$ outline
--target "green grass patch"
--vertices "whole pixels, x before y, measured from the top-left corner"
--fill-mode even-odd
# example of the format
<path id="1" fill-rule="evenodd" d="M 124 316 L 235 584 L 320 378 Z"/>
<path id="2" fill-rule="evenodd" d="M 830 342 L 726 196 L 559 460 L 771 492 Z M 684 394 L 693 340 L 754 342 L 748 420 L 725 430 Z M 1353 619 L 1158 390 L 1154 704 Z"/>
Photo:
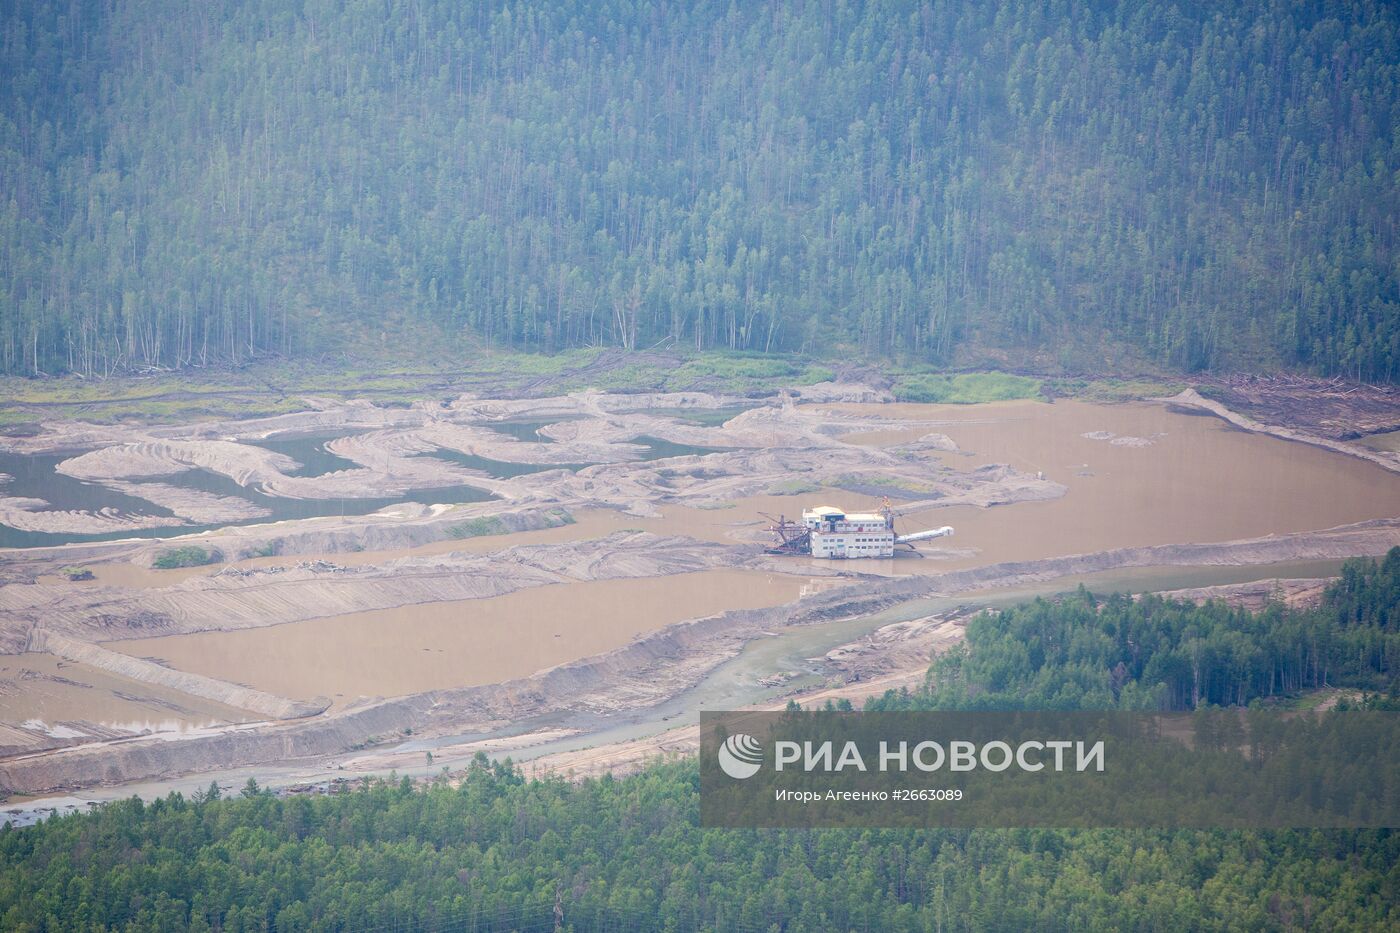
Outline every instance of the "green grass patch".
<path id="1" fill-rule="evenodd" d="M 648 362 L 637 362 L 611 368 L 601 372 L 589 372 L 570 377 L 561 384 L 561 388 L 570 391 L 586 389 L 596 389 L 604 391 L 623 391 L 652 390 L 662 388 L 667 373 L 664 368 Z"/>
<path id="2" fill-rule="evenodd" d="M 282 541 L 280 538 L 271 540 L 259 547 L 246 549 L 241 553 L 240 557 L 244 559 L 253 558 L 271 557 L 280 555 L 282 551 Z"/>
<path id="3" fill-rule="evenodd" d="M 1178 394 L 1187 387 L 1187 383 L 1147 378 L 1115 379 L 1057 379 L 1049 381 L 1048 386 L 1055 395 L 1072 397 L 1095 402 L 1117 402 L 1166 397 Z"/>
<path id="4" fill-rule="evenodd" d="M 87 581 L 95 579 L 94 573 L 89 568 L 83 567 L 71 566 L 62 568 L 60 572 L 67 580 L 75 582 Z"/>
<path id="5" fill-rule="evenodd" d="M 891 493 L 906 493 L 914 495 L 936 495 L 942 491 L 936 486 L 902 478 L 891 477 L 880 474 L 844 474 L 828 480 L 828 485 L 837 488 L 849 490 L 887 490 Z"/>
<path id="6" fill-rule="evenodd" d="M 449 527 L 446 531 L 450 537 L 456 539 L 466 539 L 512 533 L 512 531 L 499 516 L 480 516 Z M 556 527 L 574 524 L 576 519 L 565 508 L 555 507 L 546 512 L 555 523 L 544 527 Z"/>
<path id="7" fill-rule="evenodd" d="M 1036 398 L 1040 395 L 1041 381 L 1033 378 L 998 372 L 945 374 L 916 372 L 898 376 L 892 390 L 898 401 L 925 403 L 970 404 Z"/>
<path id="8" fill-rule="evenodd" d="M 224 556 L 218 549 L 208 549 L 197 546 L 183 546 L 176 548 L 164 550 L 157 555 L 152 564 L 155 569 L 173 569 L 203 566 L 221 562 Z"/>
<path id="9" fill-rule="evenodd" d="M 660 417 L 671 418 L 702 426 L 713 427 L 722 425 L 747 409 L 739 408 L 706 409 L 692 408 L 681 408 L 663 409 L 659 408 L 649 410 L 649 414 Z"/>
<path id="10" fill-rule="evenodd" d="M 1339 704 L 1343 702 L 1356 703 L 1363 699 L 1363 692 L 1359 690 L 1329 687 L 1303 691 L 1286 696 L 1279 705 L 1282 709 L 1300 711 L 1316 710 L 1329 700 L 1334 700 Z"/>
<path id="11" fill-rule="evenodd" d="M 34 436 L 42 431 L 41 425 L 34 417 L 32 412 L 0 405 L 0 435 L 8 437 Z"/>
<path id="12" fill-rule="evenodd" d="M 764 356 L 731 355 L 715 353 L 703 353 L 674 370 L 674 379 L 678 381 L 691 381 L 704 377 L 713 377 L 725 380 L 761 380 L 782 378 L 793 375 L 796 368 L 792 361 L 778 357 Z"/>
<path id="13" fill-rule="evenodd" d="M 802 479 L 793 479 L 776 482 L 770 485 L 765 494 L 779 496 L 798 495 L 820 491 L 823 487 L 818 484 Z"/>
<path id="14" fill-rule="evenodd" d="M 506 396 L 539 380 L 547 380 L 546 392 L 559 394 L 591 388 L 603 391 L 707 391 L 759 397 L 836 378 L 831 366 L 810 357 L 735 351 L 644 353 L 611 359 L 599 348 L 569 350 L 551 354 L 513 352 L 486 347 L 452 345 L 433 357 L 420 359 L 349 357 L 329 361 L 269 360 L 235 369 L 215 368 L 102 379 L 0 377 L 0 430 L 58 418 L 107 423 L 188 423 L 193 421 L 263 417 L 306 409 L 305 397 L 360 398 L 388 407 L 471 392 L 499 392 Z M 878 365 L 894 377 L 893 393 L 900 401 L 967 404 L 1038 397 L 1043 387 L 1040 379 L 999 372 L 945 373 L 928 364 Z M 1166 379 L 1146 378 L 1048 379 L 1045 394 L 1109 401 L 1172 395 L 1184 386 Z M 604 358 L 610 365 L 593 367 Z"/>
<path id="15" fill-rule="evenodd" d="M 1328 698 L 1328 691 L 1317 690 L 1305 693 L 1299 696 L 1289 698 L 1284 705 L 1287 709 L 1300 711 L 1316 709 Z"/>
<path id="16" fill-rule="evenodd" d="M 479 372 L 501 373 L 534 377 L 558 375 L 569 370 L 586 367 L 595 361 L 602 351 L 598 348 L 565 350 L 554 354 L 524 353 L 502 351 L 485 353 L 469 361 L 469 368 Z"/>
<path id="17" fill-rule="evenodd" d="M 477 537 L 498 535 L 508 533 L 509 530 L 501 519 L 495 516 L 483 516 L 452 526 L 448 530 L 449 536 L 455 539 L 468 539 Z"/>
<path id="18" fill-rule="evenodd" d="M 698 386 L 739 393 L 795 385 L 807 385 L 832 379 L 835 375 L 830 368 L 798 358 L 754 353 L 709 352 L 699 354 L 665 374 L 665 389 L 676 392 Z"/>

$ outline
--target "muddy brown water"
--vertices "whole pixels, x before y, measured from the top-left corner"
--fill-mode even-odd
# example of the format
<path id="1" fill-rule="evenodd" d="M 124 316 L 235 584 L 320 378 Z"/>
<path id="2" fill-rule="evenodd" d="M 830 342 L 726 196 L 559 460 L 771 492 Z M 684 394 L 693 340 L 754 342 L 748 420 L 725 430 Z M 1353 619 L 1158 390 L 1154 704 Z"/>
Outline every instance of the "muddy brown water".
<path id="1" fill-rule="evenodd" d="M 1379 451 L 1400 452 L 1400 431 L 1392 431 L 1363 437 L 1356 442 L 1361 445 Z"/>
<path id="2" fill-rule="evenodd" d="M 961 450 L 932 455 L 930 465 L 962 470 L 1003 462 L 1029 473 L 1042 472 L 1068 489 L 1061 499 L 984 508 L 954 505 L 899 517 L 901 532 L 952 524 L 957 535 L 920 545 L 921 557 L 853 563 L 846 569 L 889 574 L 932 574 L 979 565 L 1147 545 L 1221 541 L 1312 530 L 1400 514 L 1400 477 L 1370 462 L 1315 447 L 1237 430 L 1218 418 L 1177 412 L 1153 403 L 1106 405 L 1062 400 L 1054 404 L 1020 402 L 973 406 L 899 405 L 837 405 L 821 407 L 893 422 L 890 428 L 846 436 L 846 442 L 893 447 L 932 432 L 949 435 Z M 326 695 L 342 706 L 362 694 L 390 695 L 506 679 L 617 647 L 641 632 L 726 609 L 779 603 L 790 599 L 819 562 L 791 557 L 792 578 L 726 571 L 633 581 L 606 581 L 545 587 L 500 598 L 362 613 L 252 631 L 179 636 L 112 645 L 131 654 L 164 658 L 174 666 L 297 698 Z M 880 505 L 874 496 L 827 490 L 799 495 L 749 497 L 716 509 L 664 505 L 658 517 L 643 518 L 606 510 L 577 509 L 575 525 L 389 551 L 321 555 L 334 562 L 355 565 L 450 551 L 488 553 L 519 545 L 594 539 L 627 527 L 727 542 L 765 540 L 768 514 L 793 516 L 816 503 L 862 510 Z M 217 570 L 151 571 L 128 565 L 95 565 L 100 584 L 164 587 L 185 576 Z M 317 555 L 244 560 L 244 566 L 286 564 Z"/>
<path id="3" fill-rule="evenodd" d="M 82 664 L 70 662 L 47 653 L 29 653 L 0 656 L 0 722 L 14 724 L 35 721 L 55 728 L 66 722 L 85 721 L 111 728 L 160 731 L 223 722 L 240 722 L 258 718 L 247 712 L 160 686 L 140 683 Z"/>
<path id="4" fill-rule="evenodd" d="M 538 587 L 493 598 L 446 602 L 356 613 L 258 629 L 115 641 L 105 647 L 140 657 L 154 657 L 176 668 L 231 681 L 290 698 L 328 697 L 339 708 L 362 696 L 390 696 L 503 681 L 616 648 L 640 635 L 678 622 L 736 609 L 774 606 L 798 598 L 806 580 L 800 576 L 721 570 L 654 578 L 595 581 Z"/>
<path id="5" fill-rule="evenodd" d="M 874 416 L 919 419 L 928 423 L 917 428 L 846 438 L 851 441 L 890 447 L 933 432 L 949 435 L 962 451 L 936 455 L 947 466 L 962 469 L 1002 462 L 1066 485 L 1068 493 L 1060 499 L 984 509 L 961 505 L 901 517 L 901 531 L 952 524 L 956 537 L 932 542 L 920 549 L 935 560 L 892 562 L 888 572 L 936 572 L 994 562 L 1024 560 L 1134 546 L 1210 542 L 1316 530 L 1370 519 L 1400 516 L 1400 476 L 1369 462 L 1308 445 L 1241 431 L 1216 418 L 1182 413 L 1154 403 L 1101 404 L 1064 401 L 1002 403 L 971 407 L 927 405 L 839 405 L 832 408 Z M 973 555 L 935 559 L 956 548 L 975 548 Z"/>
<path id="6" fill-rule="evenodd" d="M 970 566 L 1142 545 L 1217 541 L 1312 530 L 1400 514 L 1400 477 L 1362 459 L 1235 429 L 1220 420 L 1146 403 L 1107 405 L 1062 400 L 1054 404 L 1020 402 L 973 406 L 847 405 L 817 406 L 892 422 L 888 428 L 846 436 L 845 441 L 890 448 L 930 433 L 948 434 L 962 450 L 931 455 L 931 463 L 962 470 L 1000 461 L 1064 484 L 1068 493 L 1058 500 L 984 508 L 956 506 L 900 516 L 900 531 L 953 524 L 957 535 L 921 546 L 924 558 L 860 562 L 848 569 L 884 573 L 936 573 Z M 294 697 L 331 696 L 339 706 L 366 692 L 385 695 L 506 679 L 616 647 L 643 632 L 724 609 L 782 603 L 796 596 L 814 562 L 793 557 L 792 576 L 723 571 L 647 580 L 607 581 L 544 587 L 499 598 L 363 613 L 260 630 L 183 636 L 110 645 L 138 656 L 166 658 L 175 666 Z M 165 730 L 239 721 L 248 715 L 37 654 L 0 658 L 0 722 L 41 721 L 51 727 L 76 720 Z M 576 525 L 385 552 L 322 555 L 343 564 L 371 564 L 396 557 L 456 551 L 485 553 L 524 544 L 593 539 L 627 527 L 721 541 L 761 540 L 767 523 L 761 513 L 793 515 L 817 503 L 864 509 L 879 505 L 875 498 L 826 489 L 818 494 L 748 497 L 719 510 L 663 505 L 659 517 L 641 518 L 605 510 L 575 509 Z M 822 676 L 804 666 L 828 648 L 886 621 L 982 598 L 968 595 L 900 607 L 880 616 L 788 632 L 755 643 L 696 687 L 654 709 L 626 717 L 625 734 L 655 732 L 696 710 L 753 702 L 769 696 L 757 678 L 780 670 L 801 674 L 782 690 Z M 1266 575 L 1317 576 L 1336 567 L 1279 565 L 1274 568 L 1145 568 L 1088 578 L 1100 590 L 1195 586 Z M 218 568 L 160 572 L 123 564 L 96 565 L 97 585 L 162 586 Z M 247 560 L 244 565 L 290 563 L 309 556 Z M 595 730 L 572 741 L 591 745 L 610 737 Z M 1397 445 L 1396 434 L 1368 439 L 1374 447 Z M 1020 600 L 1035 593 L 1017 587 L 998 598 Z M 1045 584 L 1050 593 L 1073 585 L 1068 579 Z M 157 797 L 170 788 L 163 780 L 147 787 Z M 205 786 L 210 776 L 195 775 L 189 786 Z M 92 793 L 127 796 L 129 787 Z"/>
<path id="7" fill-rule="evenodd" d="M 54 812 L 68 813 L 85 809 L 98 802 L 137 796 L 150 801 L 176 791 L 187 794 L 206 788 L 212 779 L 227 791 L 236 791 L 251 775 L 266 787 L 313 784 L 365 773 L 427 774 L 444 766 L 456 769 L 467 763 L 452 757 L 452 748 L 466 740 L 502 739 L 496 744 L 511 749 L 493 757 L 511 756 L 518 762 L 557 752 L 643 738 L 692 721 L 698 709 L 739 708 L 749 704 L 774 702 L 785 692 L 814 680 L 810 673 L 777 687 L 765 686 L 759 679 L 778 671 L 804 671 L 830 649 L 883 625 L 967 606 L 998 606 L 1070 590 L 1080 582 L 1097 592 L 1142 592 L 1274 578 L 1316 577 L 1337 574 L 1341 561 L 1308 561 L 1237 567 L 1204 566 L 1122 569 L 948 597 L 916 600 L 864 618 L 818 626 L 797 626 L 750 643 L 739 655 L 707 674 L 700 683 L 657 706 L 621 714 L 613 724 L 599 723 L 588 713 L 551 716 L 512 725 L 488 735 L 414 737 L 374 756 L 387 763 L 352 770 L 344 761 L 319 760 L 269 764 L 103 787 L 43 799 L 16 797 L 0 815 L 0 823 L 25 826 Z M 401 762 L 419 762 L 429 749 L 436 760 L 421 770 L 404 766 Z"/>
<path id="8" fill-rule="evenodd" d="M 1312 446 L 1238 430 L 1218 418 L 1179 412 L 1155 403 L 1098 404 L 1068 400 L 1055 403 L 1015 402 L 971 406 L 847 404 L 820 407 L 872 418 L 917 421 L 917 425 L 846 435 L 846 442 L 893 448 L 932 432 L 949 435 L 961 449 L 933 455 L 933 462 L 959 471 L 999 462 L 1062 483 L 1068 491 L 1061 499 L 991 507 L 953 506 L 900 515 L 897 527 L 903 533 L 947 524 L 956 527 L 955 537 L 922 543 L 915 554 L 895 560 L 863 560 L 851 569 L 884 574 L 933 574 L 1001 561 L 1026 560 L 1134 546 L 1209 542 L 1315 530 L 1369 519 L 1400 516 L 1400 476 L 1369 462 Z M 644 518 L 607 510 L 577 510 L 576 525 L 386 551 L 265 558 L 240 562 L 240 566 L 272 566 L 314 557 L 348 565 L 364 565 L 401 557 L 451 552 L 490 553 L 516 545 L 592 539 L 626 527 L 724 542 L 768 540 L 766 515 L 796 517 L 804 507 L 826 503 L 852 509 L 878 509 L 879 497 L 831 489 L 798 495 L 745 497 L 716 509 L 662 504 L 659 517 Z M 97 566 L 93 568 L 100 580 L 121 585 L 161 586 L 177 580 L 173 572 Z M 795 573 L 811 562 L 793 557 Z M 211 573 L 219 568 L 199 568 L 192 573 Z"/>

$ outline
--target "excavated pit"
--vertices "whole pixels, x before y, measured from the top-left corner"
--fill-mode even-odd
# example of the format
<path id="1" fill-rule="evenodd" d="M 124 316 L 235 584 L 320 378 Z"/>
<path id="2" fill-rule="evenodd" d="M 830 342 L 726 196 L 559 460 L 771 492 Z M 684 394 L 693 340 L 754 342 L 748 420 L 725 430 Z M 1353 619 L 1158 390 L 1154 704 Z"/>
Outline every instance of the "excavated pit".
<path id="1" fill-rule="evenodd" d="M 590 393 L 536 400 L 459 399 L 398 408 L 338 402 L 275 418 L 158 428 L 57 424 L 10 442 L 6 458 L 43 457 L 88 507 L 66 508 L 33 492 L 0 500 L 0 522 L 59 529 L 67 544 L 5 551 L 0 565 L 0 654 L 29 659 L 26 674 L 0 684 L 0 789 L 30 793 L 345 753 L 354 747 L 392 745 L 407 735 L 488 732 L 521 720 L 573 711 L 604 717 L 657 704 L 696 684 L 755 637 L 869 613 L 904 601 L 1125 567 L 1266 563 L 1378 554 L 1400 542 L 1400 480 L 1390 459 L 1336 440 L 1258 425 L 1188 394 L 1163 404 L 1009 403 L 966 407 L 895 405 L 877 391 L 838 385 L 761 403 L 702 393 L 619 396 Z M 902 531 L 953 524 L 958 534 L 894 559 L 836 563 L 763 555 L 771 517 L 822 503 L 868 510 L 894 502 Z M 142 703 L 141 716 L 169 709 L 175 726 L 101 720 L 102 696 Z M 272 523 L 267 515 L 288 504 L 344 501 L 377 507 Z M 211 566 L 165 571 L 153 567 L 170 548 L 185 545 L 221 556 Z M 27 683 L 44 683 L 64 720 L 38 721 L 24 693 Z M 164 534 L 210 527 L 172 540 L 96 540 L 123 530 Z M 902 629 L 883 636 L 918 647 L 948 631 L 906 638 Z M 452 490 L 470 488 L 490 500 L 451 501 Z M 315 676 L 295 676 L 331 643 Z M 275 670 L 259 671 L 257 658 L 282 652 Z M 580 599 L 580 631 L 562 624 Z M 1205 410 L 1226 420 L 1182 415 L 1183 406 Z M 431 662 L 415 680 L 412 652 Z M 64 576 L 71 567 L 92 572 L 85 582 Z"/>

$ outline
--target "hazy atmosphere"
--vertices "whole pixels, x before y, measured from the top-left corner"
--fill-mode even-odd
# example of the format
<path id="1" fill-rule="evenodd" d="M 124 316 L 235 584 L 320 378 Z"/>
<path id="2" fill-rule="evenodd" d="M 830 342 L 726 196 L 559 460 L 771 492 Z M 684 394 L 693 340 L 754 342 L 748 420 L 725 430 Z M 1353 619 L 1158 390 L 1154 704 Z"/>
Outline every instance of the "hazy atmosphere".
<path id="1" fill-rule="evenodd" d="M 0 9 L 0 929 L 22 931 L 840 931 L 1400 929 L 1400 765 L 1386 736 L 1400 703 L 1400 19 L 1389 3 L 842 2 L 725 3 L 17 1 Z M 969 785 L 950 766 L 895 785 L 869 774 L 867 806 L 772 818 L 735 801 L 825 788 L 834 749 L 959 712 L 995 737 L 1012 711 L 1121 714 L 1192 762 L 1168 796 L 1159 762 L 1102 738 L 1108 778 L 1148 791 L 1096 808 L 1091 774 L 1012 785 L 1018 814 L 1075 813 L 1067 825 L 997 816 L 993 766 Z M 778 727 L 829 746 L 783 759 Z M 703 713 L 777 725 L 715 735 Z"/>

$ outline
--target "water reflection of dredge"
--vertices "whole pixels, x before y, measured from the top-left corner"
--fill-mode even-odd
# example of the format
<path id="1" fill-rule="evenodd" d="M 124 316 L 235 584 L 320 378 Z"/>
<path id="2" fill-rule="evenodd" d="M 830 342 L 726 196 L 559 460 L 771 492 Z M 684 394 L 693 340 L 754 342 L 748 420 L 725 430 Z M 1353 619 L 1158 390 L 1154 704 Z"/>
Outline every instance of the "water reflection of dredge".
<path id="1" fill-rule="evenodd" d="M 813 557 L 833 559 L 893 557 L 897 545 L 911 546 L 914 542 L 952 535 L 955 530 L 950 526 L 898 536 L 894 528 L 896 513 L 886 499 L 879 512 L 863 513 L 847 513 L 837 507 L 821 506 L 804 510 L 800 522 L 788 521 L 783 515 L 774 520 L 773 530 L 779 542 L 766 550 L 773 554 L 809 554 Z"/>

